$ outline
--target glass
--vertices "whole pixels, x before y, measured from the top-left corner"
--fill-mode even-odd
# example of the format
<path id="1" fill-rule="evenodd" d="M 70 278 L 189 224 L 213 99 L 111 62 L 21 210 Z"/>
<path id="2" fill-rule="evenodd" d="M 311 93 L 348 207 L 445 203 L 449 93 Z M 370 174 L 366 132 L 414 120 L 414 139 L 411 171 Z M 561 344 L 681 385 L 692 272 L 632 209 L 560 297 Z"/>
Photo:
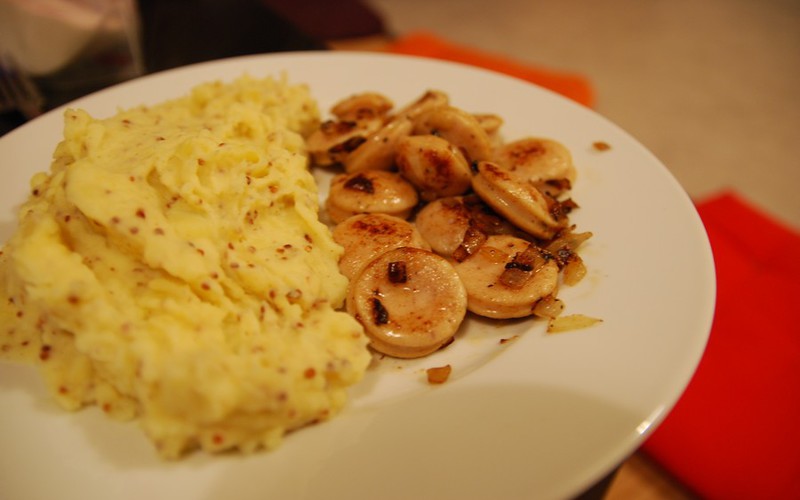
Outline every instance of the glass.
<path id="1" fill-rule="evenodd" d="M 6 56 L 14 59 L 18 67 L 34 79 L 47 100 L 46 106 L 50 108 L 103 87 L 141 75 L 144 67 L 141 53 L 140 26 L 136 0 L 0 0 L 0 49 Z"/>

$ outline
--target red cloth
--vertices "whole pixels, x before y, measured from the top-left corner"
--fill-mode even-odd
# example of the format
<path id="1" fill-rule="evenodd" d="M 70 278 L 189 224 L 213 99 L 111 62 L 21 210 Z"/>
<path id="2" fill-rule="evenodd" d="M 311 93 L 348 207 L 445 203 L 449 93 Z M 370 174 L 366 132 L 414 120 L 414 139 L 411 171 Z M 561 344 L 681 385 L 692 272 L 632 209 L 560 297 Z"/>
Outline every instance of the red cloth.
<path id="1" fill-rule="evenodd" d="M 702 497 L 711 499 L 800 498 L 800 317 L 797 309 L 800 299 L 800 235 L 776 222 L 732 193 L 725 193 L 696 205 L 709 236 L 717 270 L 717 308 L 707 349 L 690 384 L 672 411 L 642 447 L 644 451 Z"/>
<path id="2" fill-rule="evenodd" d="M 464 63 L 507 74 L 530 82 L 559 93 L 588 107 L 592 107 L 594 103 L 594 90 L 588 79 L 581 75 L 559 71 L 553 69 L 538 67 L 501 55 L 482 51 L 475 48 L 457 44 L 443 39 L 431 33 L 420 31 L 407 34 L 390 43 L 385 50 L 395 53 L 415 55 Z"/>

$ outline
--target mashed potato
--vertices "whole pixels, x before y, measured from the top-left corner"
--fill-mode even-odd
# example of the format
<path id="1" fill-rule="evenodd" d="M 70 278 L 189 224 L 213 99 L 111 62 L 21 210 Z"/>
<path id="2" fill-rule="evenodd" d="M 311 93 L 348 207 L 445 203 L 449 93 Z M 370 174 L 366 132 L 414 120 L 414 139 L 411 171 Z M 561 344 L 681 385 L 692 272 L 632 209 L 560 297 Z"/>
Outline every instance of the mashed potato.
<path id="1" fill-rule="evenodd" d="M 112 118 L 98 120 L 79 110 L 66 111 L 64 139 L 57 147 L 50 173 L 34 176 L 30 199 L 20 208 L 18 229 L 0 255 L 0 356 L 37 363 L 56 399 L 67 410 L 95 404 L 114 418 L 137 418 L 162 455 L 171 458 L 198 447 L 209 450 L 273 448 L 287 431 L 333 416 L 345 404 L 347 387 L 361 379 L 370 359 L 361 325 L 340 309 L 347 283 L 336 267 L 341 251 L 318 218 L 318 193 L 308 168 L 303 139 L 318 123 L 318 110 L 307 89 L 278 80 L 243 77 L 230 84 L 213 83 L 197 86 L 188 96 L 158 105 L 122 111 Z"/>

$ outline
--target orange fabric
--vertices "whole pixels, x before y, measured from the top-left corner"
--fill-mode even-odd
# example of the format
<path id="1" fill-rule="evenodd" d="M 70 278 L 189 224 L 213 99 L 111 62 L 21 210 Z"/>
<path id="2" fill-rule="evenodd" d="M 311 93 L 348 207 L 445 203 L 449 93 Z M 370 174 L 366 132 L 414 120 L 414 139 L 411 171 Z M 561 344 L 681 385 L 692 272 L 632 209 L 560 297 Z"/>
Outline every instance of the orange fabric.
<path id="1" fill-rule="evenodd" d="M 588 79 L 581 75 L 563 72 L 539 67 L 497 54 L 487 52 L 448 41 L 428 32 L 412 32 L 397 39 L 389 44 L 386 50 L 395 53 L 421 56 L 469 64 L 499 72 L 525 80 L 563 95 L 588 107 L 592 107 L 595 101 L 594 90 Z"/>

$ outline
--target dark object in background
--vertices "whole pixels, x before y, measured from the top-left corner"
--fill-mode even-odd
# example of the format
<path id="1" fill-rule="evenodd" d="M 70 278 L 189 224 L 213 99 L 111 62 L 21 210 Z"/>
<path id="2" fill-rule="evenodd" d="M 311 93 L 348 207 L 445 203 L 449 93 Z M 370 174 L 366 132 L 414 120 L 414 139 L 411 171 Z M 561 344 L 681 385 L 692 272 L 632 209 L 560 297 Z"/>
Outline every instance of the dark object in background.
<path id="1" fill-rule="evenodd" d="M 142 28 L 142 48 L 146 73 L 150 73 L 189 64 L 235 56 L 263 53 L 302 50 L 316 50 L 325 48 L 323 41 L 307 35 L 275 13 L 260 0 L 139 0 L 140 16 Z"/>
<path id="2" fill-rule="evenodd" d="M 296 28 L 301 32 L 317 40 L 335 40 L 362 37 L 385 34 L 385 27 L 381 17 L 362 2 L 358 0 L 261 0 L 261 2 Z"/>
<path id="3" fill-rule="evenodd" d="M 140 17 L 142 25 L 143 53 L 146 71 L 153 72 L 198 62 L 242 55 L 276 52 L 326 49 L 325 40 L 360 37 L 384 33 L 383 21 L 377 14 L 357 0 L 139 0 Z"/>
<path id="4" fill-rule="evenodd" d="M 189 64 L 242 55 L 290 51 L 323 50 L 327 39 L 348 38 L 382 33 L 384 23 L 376 14 L 357 0 L 138 0 L 141 29 L 141 45 L 145 73 L 151 73 Z M 91 85 L 68 88 L 51 84 L 46 78 L 37 82 L 45 99 L 44 109 L 49 110 L 95 91 L 100 90 L 103 86 Z M 18 112 L 0 114 L 0 136 L 26 122 L 25 118 Z"/>

